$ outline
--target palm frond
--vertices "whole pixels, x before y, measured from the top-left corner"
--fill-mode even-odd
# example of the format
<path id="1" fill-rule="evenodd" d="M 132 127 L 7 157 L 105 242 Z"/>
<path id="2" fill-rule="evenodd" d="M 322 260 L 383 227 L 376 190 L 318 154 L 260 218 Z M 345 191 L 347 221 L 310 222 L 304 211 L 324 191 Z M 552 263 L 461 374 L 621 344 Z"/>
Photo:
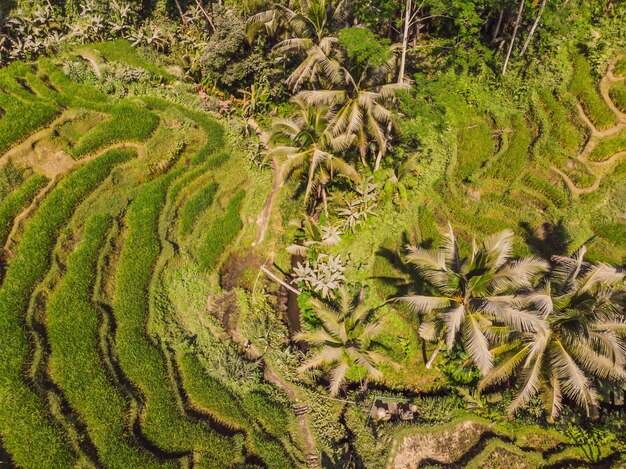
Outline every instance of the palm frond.
<path id="1" fill-rule="evenodd" d="M 478 319 L 474 313 L 468 313 L 462 327 L 462 333 L 465 345 L 470 356 L 480 371 L 483 376 L 489 372 L 493 366 L 493 357 L 490 351 L 488 342 L 481 329 Z"/>

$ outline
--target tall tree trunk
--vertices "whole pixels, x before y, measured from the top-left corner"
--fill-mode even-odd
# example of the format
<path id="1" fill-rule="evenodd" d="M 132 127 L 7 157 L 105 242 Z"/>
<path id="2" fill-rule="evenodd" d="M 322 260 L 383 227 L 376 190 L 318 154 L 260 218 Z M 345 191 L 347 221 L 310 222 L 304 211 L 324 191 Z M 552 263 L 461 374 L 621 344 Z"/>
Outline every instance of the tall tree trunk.
<path id="1" fill-rule="evenodd" d="M 403 37 L 402 42 L 402 48 L 401 61 L 398 79 L 398 83 L 403 83 L 405 73 L 406 59 L 408 44 L 408 36 L 410 27 L 412 4 L 412 0 L 406 0 L 406 7 L 405 16 Z"/>
<path id="2" fill-rule="evenodd" d="M 527 49 L 531 41 L 533 35 L 539 23 L 544 9 L 547 3 L 547 0 L 543 0 L 536 18 L 532 26 L 528 36 L 526 40 L 520 53 L 520 56 L 523 56 Z"/>
<path id="3" fill-rule="evenodd" d="M 504 13 L 504 9 L 501 9 L 499 15 L 498 20 L 494 29 L 492 37 L 492 43 L 493 41 L 494 43 L 498 36 L 500 29 Z"/>
<path id="4" fill-rule="evenodd" d="M 521 0 L 512 36 L 507 53 L 505 61 L 503 66 L 502 73 L 503 77 L 505 75 L 508 64 L 510 57 L 514 44 L 519 26 L 521 22 L 525 0 Z"/>
<path id="5" fill-rule="evenodd" d="M 378 170 L 380 165 L 381 160 L 383 155 L 383 151 L 379 150 L 376 158 L 374 168 L 374 172 Z"/>
<path id="6" fill-rule="evenodd" d="M 179 0 L 174 0 L 175 4 L 177 8 L 182 21 L 183 21 L 184 24 L 188 23 L 186 18 L 179 2 Z"/>

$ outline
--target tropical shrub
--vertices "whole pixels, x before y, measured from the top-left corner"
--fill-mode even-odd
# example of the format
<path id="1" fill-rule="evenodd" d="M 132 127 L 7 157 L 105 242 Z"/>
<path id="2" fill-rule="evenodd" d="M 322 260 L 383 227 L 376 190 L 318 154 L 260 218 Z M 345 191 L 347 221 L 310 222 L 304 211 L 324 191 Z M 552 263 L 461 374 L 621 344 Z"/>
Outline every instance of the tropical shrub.
<path id="1" fill-rule="evenodd" d="M 363 301 L 364 291 L 360 292 L 356 298 L 352 298 L 346 288 L 341 288 L 336 304 L 315 298 L 310 299 L 309 303 L 321 323 L 319 327 L 309 331 L 302 332 L 296 335 L 296 340 L 308 343 L 312 349 L 311 354 L 298 369 L 301 374 L 312 369 L 329 369 L 330 381 L 329 389 L 332 396 L 337 395 L 342 385 L 346 381 L 349 370 L 357 367 L 362 369 L 363 376 L 375 380 L 382 378 L 382 372 L 376 367 L 381 363 L 389 360 L 374 348 L 382 346 L 376 339 L 382 332 L 382 324 L 375 320 L 373 310 L 367 308 Z"/>

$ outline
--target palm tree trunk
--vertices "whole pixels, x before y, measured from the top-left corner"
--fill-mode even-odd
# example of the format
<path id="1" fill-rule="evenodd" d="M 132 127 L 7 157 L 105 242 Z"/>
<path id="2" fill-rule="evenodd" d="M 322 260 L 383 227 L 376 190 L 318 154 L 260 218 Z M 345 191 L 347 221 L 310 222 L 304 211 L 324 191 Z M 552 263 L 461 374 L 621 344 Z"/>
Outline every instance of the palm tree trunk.
<path id="1" fill-rule="evenodd" d="M 428 369 L 431 369 L 433 363 L 438 354 L 443 346 L 443 342 L 439 342 L 425 366 L 427 370 Z"/>
<path id="2" fill-rule="evenodd" d="M 383 153 L 380 149 L 377 155 L 377 156 L 377 157 L 375 161 L 374 171 L 378 171 L 383 154 Z"/>
<path id="3" fill-rule="evenodd" d="M 543 0 L 536 18 L 532 26 L 528 36 L 526 40 L 520 53 L 520 56 L 523 56 L 527 49 L 531 41 L 533 35 L 539 23 L 544 9 L 547 3 L 547 0 Z"/>
<path id="4" fill-rule="evenodd" d="M 325 215 L 328 217 L 329 213 L 328 211 L 328 207 L 326 191 L 325 187 L 323 187 L 321 192 L 324 208 Z"/>
<path id="5" fill-rule="evenodd" d="M 398 79 L 398 83 L 403 84 L 404 80 L 405 69 L 408 44 L 408 37 L 410 25 L 410 18 L 412 7 L 412 0 L 406 0 L 406 6 L 403 37 L 402 44 L 402 48 L 401 61 Z"/>
<path id="6" fill-rule="evenodd" d="M 498 36 L 500 29 L 504 13 L 504 9 L 501 9 L 499 15 L 498 20 L 493 32 L 492 39 L 492 43 L 493 41 L 494 43 Z"/>
<path id="7" fill-rule="evenodd" d="M 507 53 L 505 61 L 503 66 L 502 73 L 503 77 L 505 75 L 508 64 L 510 57 L 514 44 L 519 26 L 521 22 L 525 0 L 521 0 L 512 36 Z"/>

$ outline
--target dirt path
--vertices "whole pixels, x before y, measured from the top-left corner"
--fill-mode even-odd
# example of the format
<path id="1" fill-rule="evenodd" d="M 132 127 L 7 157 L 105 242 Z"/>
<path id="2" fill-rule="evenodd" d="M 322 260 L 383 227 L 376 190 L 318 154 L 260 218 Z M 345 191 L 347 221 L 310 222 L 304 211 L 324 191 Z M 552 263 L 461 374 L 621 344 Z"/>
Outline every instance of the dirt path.
<path id="1" fill-rule="evenodd" d="M 280 186 L 279 173 L 278 175 L 279 165 L 277 158 L 273 157 L 271 162 L 271 166 L 273 174 L 273 181 L 272 188 L 265 203 L 262 211 L 257 220 L 257 224 L 259 227 L 259 231 L 256 239 L 252 245 L 255 246 L 264 241 L 272 211 L 273 201 L 276 194 Z M 253 118 L 248 118 L 248 127 L 253 130 L 257 135 L 260 142 L 267 151 L 269 148 L 269 144 L 270 136 L 268 132 L 263 131 Z"/>
<path id="2" fill-rule="evenodd" d="M 601 79 L 599 88 L 601 96 L 611 110 L 616 115 L 617 123 L 613 127 L 600 131 L 595 127 L 586 114 L 580 103 L 576 104 L 577 111 L 579 116 L 591 133 L 590 137 L 582 151 L 576 158 L 595 178 L 594 182 L 591 186 L 584 188 L 578 188 L 567 174 L 555 167 L 550 168 L 555 172 L 561 176 L 574 198 L 596 191 L 599 187 L 605 174 L 618 164 L 626 155 L 626 151 L 619 151 L 606 160 L 597 162 L 589 160 L 589 157 L 601 139 L 607 138 L 620 132 L 626 128 L 626 114 L 620 111 L 615 105 L 611 99 L 609 93 L 611 86 L 617 82 L 624 81 L 625 77 L 615 77 L 613 71 L 616 63 L 622 56 L 618 56 L 613 59 L 609 65 L 606 75 Z"/>

